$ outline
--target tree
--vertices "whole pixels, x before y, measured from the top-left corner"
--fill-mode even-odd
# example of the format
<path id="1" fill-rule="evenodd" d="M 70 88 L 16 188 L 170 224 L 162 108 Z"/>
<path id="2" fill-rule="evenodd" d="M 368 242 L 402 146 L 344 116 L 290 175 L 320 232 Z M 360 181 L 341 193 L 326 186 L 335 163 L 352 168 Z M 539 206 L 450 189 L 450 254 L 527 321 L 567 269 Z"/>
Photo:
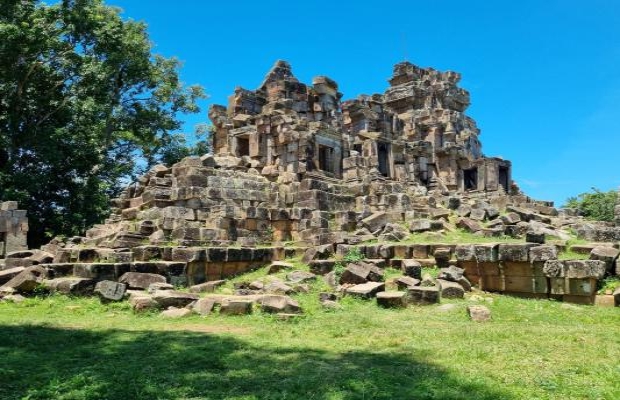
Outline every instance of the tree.
<path id="1" fill-rule="evenodd" d="M 614 221 L 614 208 L 618 200 L 618 192 L 614 190 L 603 192 L 596 188 L 592 188 L 592 192 L 582 193 L 575 197 L 570 197 L 566 202 L 565 207 L 577 209 L 579 213 L 589 219 L 603 221 Z"/>
<path id="2" fill-rule="evenodd" d="M 185 157 L 192 156 L 200 156 L 212 152 L 213 125 L 201 124 L 197 126 L 193 135 L 196 139 L 193 144 L 188 144 L 185 134 L 173 134 L 166 138 L 158 152 L 158 161 L 163 164 L 167 165 L 171 165 L 179 161 Z"/>
<path id="3" fill-rule="evenodd" d="M 122 20 L 117 8 L 107 6 L 100 0 L 63 0 L 51 6 L 36 0 L 0 0 L 0 200 L 16 200 L 28 211 L 30 219 L 29 246 L 38 246 L 50 236 L 59 234 L 70 235 L 80 234 L 107 214 L 109 197 L 119 194 L 123 182 L 131 180 L 158 160 L 159 152 L 171 138 L 171 132 L 181 127 L 177 114 L 197 112 L 196 100 L 205 96 L 200 86 L 183 86 L 178 77 L 179 61 L 153 54 L 144 23 Z"/>

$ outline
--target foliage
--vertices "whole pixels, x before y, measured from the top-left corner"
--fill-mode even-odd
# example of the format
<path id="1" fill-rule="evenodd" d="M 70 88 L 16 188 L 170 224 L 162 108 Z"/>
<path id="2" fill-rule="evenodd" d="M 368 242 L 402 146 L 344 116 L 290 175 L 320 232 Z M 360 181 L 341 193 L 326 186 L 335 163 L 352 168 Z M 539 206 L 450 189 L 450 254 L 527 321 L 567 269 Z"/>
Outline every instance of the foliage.
<path id="1" fill-rule="evenodd" d="M 198 112 L 196 100 L 204 96 L 202 88 L 195 86 L 185 87 L 178 78 L 179 60 L 153 55 L 144 23 L 122 20 L 118 9 L 107 6 L 100 0 L 62 0 L 51 5 L 35 0 L 0 0 L 0 200 L 17 200 L 28 212 L 30 219 L 29 246 L 37 246 L 45 240 L 45 234 L 77 235 L 106 215 L 109 197 L 117 195 L 124 184 L 157 162 L 170 139 L 170 132 L 180 128 L 178 113 Z"/>
<path id="2" fill-rule="evenodd" d="M 196 127 L 194 134 L 196 139 L 193 144 L 188 144 L 187 135 L 179 133 L 174 133 L 163 139 L 161 148 L 158 153 L 158 162 L 170 166 L 184 158 L 190 156 L 200 156 L 212 152 L 213 125 L 202 125 Z"/>
<path id="3" fill-rule="evenodd" d="M 618 199 L 618 192 L 614 190 L 603 192 L 596 188 L 592 188 L 592 192 L 582 193 L 575 197 L 570 197 L 566 202 L 564 207 L 577 209 L 581 215 L 589 219 L 603 221 L 613 221 L 614 217 L 614 208 Z"/>

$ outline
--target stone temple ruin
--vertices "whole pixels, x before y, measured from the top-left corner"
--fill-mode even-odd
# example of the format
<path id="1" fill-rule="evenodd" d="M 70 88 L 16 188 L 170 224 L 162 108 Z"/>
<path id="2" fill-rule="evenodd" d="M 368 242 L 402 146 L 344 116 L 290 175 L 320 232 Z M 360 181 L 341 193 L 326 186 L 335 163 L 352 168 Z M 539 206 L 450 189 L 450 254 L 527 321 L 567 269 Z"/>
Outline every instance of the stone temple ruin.
<path id="1" fill-rule="evenodd" d="M 281 260 L 300 255 L 314 273 L 333 277 L 330 282 L 343 293 L 372 297 L 386 288 L 380 278 L 386 265 L 402 269 L 406 276 L 397 282 L 403 292 L 376 295 L 384 302 L 436 302 L 442 296 L 469 289 L 472 284 L 484 290 L 592 304 L 598 279 L 618 272 L 618 250 L 610 245 L 592 246 L 590 260 L 558 261 L 558 251 L 565 243 L 545 243 L 545 234 L 567 240 L 566 227 L 592 235 L 601 230 L 554 208 L 552 203 L 533 200 L 522 194 L 511 178 L 511 162 L 483 156 L 477 123 L 464 113 L 469 104 L 469 93 L 458 86 L 459 73 L 441 72 L 404 62 L 396 65 L 385 94 L 364 95 L 344 102 L 335 80 L 319 75 L 308 86 L 295 78 L 288 62 L 278 61 L 255 91 L 236 87 L 226 106 L 214 105 L 208 112 L 215 129 L 212 154 L 187 158 L 172 166 L 157 165 L 113 201 L 113 212 L 105 222 L 90 229 L 84 237 L 66 241 L 54 240 L 40 250 L 20 252 L 8 256 L 0 276 L 1 287 L 15 289 L 29 272 L 34 280 L 43 280 L 50 290 L 77 293 L 97 289 L 113 297 L 126 289 L 145 289 L 151 284 L 159 284 L 158 296 L 132 293 L 134 307 L 165 307 L 184 295 L 177 293 L 160 294 L 165 285 L 191 285 L 199 290 L 212 291 L 219 281 L 272 262 L 273 269 L 286 268 Z M 247 302 L 274 302 L 291 311 L 294 300 L 273 299 L 273 295 L 294 291 L 282 281 L 271 291 L 259 283 L 238 289 L 238 296 L 214 300 L 222 303 L 222 311 L 232 303 L 247 311 Z M 441 244 L 442 233 L 458 228 L 482 237 L 508 236 L 526 238 L 527 244 Z M 367 261 L 349 265 L 339 281 L 332 276 L 337 260 L 353 249 Z M 421 279 L 420 267 L 424 265 L 443 267 L 440 283 Z M 427 244 L 406 244 L 408 235 L 420 232 L 435 234 L 435 240 Z M 620 240 L 620 228 L 608 227 L 607 241 Z"/>

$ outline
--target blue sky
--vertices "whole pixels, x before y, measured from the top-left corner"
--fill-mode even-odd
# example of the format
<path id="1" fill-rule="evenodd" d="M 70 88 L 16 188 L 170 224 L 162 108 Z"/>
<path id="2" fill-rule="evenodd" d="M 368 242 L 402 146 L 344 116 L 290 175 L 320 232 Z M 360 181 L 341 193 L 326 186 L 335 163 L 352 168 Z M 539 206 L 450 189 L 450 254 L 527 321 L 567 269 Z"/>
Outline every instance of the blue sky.
<path id="1" fill-rule="evenodd" d="M 147 22 L 156 53 L 177 57 L 185 63 L 180 75 L 184 82 L 202 84 L 211 97 L 203 103 L 202 114 L 184 117 L 187 131 L 191 131 L 194 124 L 207 121 L 207 108 L 210 103 L 226 104 L 226 97 L 238 86 L 255 89 L 276 59 L 284 59 L 290 62 L 297 77 L 307 83 L 315 75 L 327 75 L 338 82 L 346 100 L 361 94 L 383 93 L 394 64 L 405 59 L 421 66 L 462 72 L 461 86 L 470 91 L 472 104 L 467 113 L 478 121 L 485 155 L 505 157 L 513 162 L 513 178 L 529 196 L 543 200 L 553 200 L 560 206 L 566 198 L 596 187 L 602 190 L 618 189 L 620 182 L 620 1 L 610 0 L 430 1 L 291 1 L 107 0 L 108 4 L 122 7 L 124 17 Z"/>

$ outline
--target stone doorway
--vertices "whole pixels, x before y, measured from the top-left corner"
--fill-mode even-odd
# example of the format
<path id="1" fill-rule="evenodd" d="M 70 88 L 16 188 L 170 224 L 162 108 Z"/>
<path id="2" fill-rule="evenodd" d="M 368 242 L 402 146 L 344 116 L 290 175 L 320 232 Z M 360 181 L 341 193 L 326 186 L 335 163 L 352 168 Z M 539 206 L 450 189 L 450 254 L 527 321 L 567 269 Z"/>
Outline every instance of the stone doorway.
<path id="1" fill-rule="evenodd" d="M 334 165 L 333 152 L 334 154 L 333 148 L 323 145 L 319 145 L 318 153 L 319 163 L 319 168 L 324 171 L 330 173 L 334 173 Z"/>
<path id="2" fill-rule="evenodd" d="M 378 169 L 381 175 L 385 177 L 390 177 L 389 152 L 389 144 L 383 142 L 379 142 L 377 146 L 378 156 Z"/>
<path id="3" fill-rule="evenodd" d="M 508 175 L 509 177 L 508 168 L 506 167 L 500 166 L 499 168 L 498 177 L 499 183 L 504 189 L 505 193 L 509 193 L 509 180 Z"/>
<path id="4" fill-rule="evenodd" d="M 464 190 L 476 190 L 477 188 L 477 168 L 473 168 L 471 169 L 463 170 Z"/>

